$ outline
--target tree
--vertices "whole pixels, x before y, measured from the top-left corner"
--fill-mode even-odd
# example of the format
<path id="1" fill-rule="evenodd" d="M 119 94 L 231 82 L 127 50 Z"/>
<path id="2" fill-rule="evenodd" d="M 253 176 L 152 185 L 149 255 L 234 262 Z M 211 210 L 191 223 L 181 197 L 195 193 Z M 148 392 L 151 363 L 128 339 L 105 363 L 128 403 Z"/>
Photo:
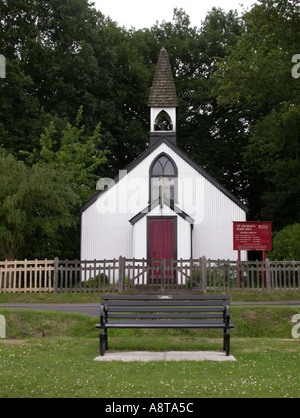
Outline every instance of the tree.
<path id="1" fill-rule="evenodd" d="M 210 11 L 199 29 L 191 26 L 189 16 L 181 9 L 175 9 L 172 22 L 157 23 L 152 28 L 137 31 L 121 28 L 94 8 L 87 0 L 68 0 L 63 2 L 56 0 L 3 0 L 0 4 L 0 52 L 6 57 L 7 77 L 0 80 L 0 146 L 25 163 L 17 166 L 31 175 L 40 171 L 42 177 L 49 169 L 50 177 L 59 172 L 62 179 L 74 193 L 75 199 L 71 209 L 73 226 L 60 227 L 61 237 L 47 237 L 49 252 L 56 255 L 63 238 L 65 244 L 60 254 L 66 257 L 78 256 L 79 230 L 78 208 L 94 193 L 97 180 L 101 177 L 112 177 L 146 149 L 149 139 L 149 113 L 147 103 L 159 52 L 162 46 L 167 49 L 173 70 L 179 101 L 177 143 L 193 160 L 207 170 L 228 189 L 241 199 L 249 203 L 252 219 L 269 218 L 277 229 L 298 219 L 300 214 L 298 149 L 299 145 L 299 80 L 291 77 L 292 57 L 299 52 L 299 3 L 295 0 L 263 0 L 240 18 L 235 12 L 226 13 L 215 8 Z M 22 244 L 14 250 L 11 244 L 12 253 L 22 254 Z M 32 234 L 30 252 L 34 254 L 34 239 Z M 38 254 L 41 247 L 37 237 L 36 248 Z M 3 193 L 1 202 L 6 201 Z"/>
<path id="2" fill-rule="evenodd" d="M 38 148 L 28 155 L 28 161 L 31 165 L 43 168 L 52 167 L 60 174 L 62 179 L 73 192 L 76 197 L 76 202 L 70 210 L 72 215 L 72 225 L 60 229 L 61 236 L 63 237 L 64 246 L 56 255 L 65 258 L 78 258 L 80 246 L 80 216 L 79 209 L 90 197 L 96 193 L 96 184 L 99 179 L 103 164 L 105 164 L 108 152 L 102 149 L 102 142 L 100 134 L 100 124 L 98 124 L 92 134 L 88 135 L 85 127 L 82 123 L 83 117 L 83 108 L 81 107 L 78 112 L 74 126 L 67 122 L 65 126 L 61 127 L 60 120 L 56 121 L 52 120 L 40 138 L 40 143 Z"/>
<path id="3" fill-rule="evenodd" d="M 73 209 L 78 203 L 78 197 L 72 188 L 65 180 L 63 172 L 56 169 L 51 165 L 27 167 L 23 162 L 17 160 L 2 149 L 0 150 L 0 257 L 4 259 L 27 258 L 50 258 L 56 256 L 61 249 L 63 238 L 59 232 L 74 225 Z"/>
<path id="4" fill-rule="evenodd" d="M 299 128 L 300 83 L 291 76 L 292 57 L 298 50 L 300 42 L 299 24 L 300 26 L 299 3 L 294 0 L 283 0 L 279 1 L 261 0 L 259 5 L 254 6 L 251 11 L 243 16 L 245 32 L 231 49 L 216 73 L 219 83 L 217 92 L 219 104 L 243 110 L 248 109 L 243 115 L 245 123 L 246 143 L 243 152 L 243 168 L 249 179 L 249 202 L 252 218 L 273 220 L 276 230 L 300 218 L 298 148 L 300 144 Z"/>
<path id="5" fill-rule="evenodd" d="M 295 223 L 295 224 L 287 226 L 278 232 L 274 234 L 273 241 L 273 252 L 268 253 L 268 257 L 273 260 L 300 260 L 300 223 Z"/>
<path id="6" fill-rule="evenodd" d="M 229 190 L 242 200 L 247 201 L 248 182 L 244 174 L 241 156 L 246 145 L 244 116 L 248 109 L 232 105 L 217 103 L 216 86 L 218 81 L 214 76 L 220 62 L 225 61 L 229 50 L 235 46 L 244 33 L 243 23 L 236 12 L 230 11 L 226 13 L 220 9 L 213 8 L 207 15 L 200 30 L 199 39 L 201 50 L 199 66 L 200 70 L 197 76 L 197 86 L 195 90 L 196 99 L 193 118 L 194 136 L 188 151 L 193 155 L 197 162 L 205 168 Z"/>
<path id="7" fill-rule="evenodd" d="M 79 108 L 74 126 L 67 122 L 65 127 L 61 129 L 52 121 L 41 136 L 39 147 L 29 154 L 28 163 L 42 167 L 50 165 L 64 174 L 64 179 L 75 192 L 81 205 L 87 201 L 95 191 L 100 167 L 106 162 L 107 151 L 102 149 L 102 143 L 100 133 L 100 124 L 97 125 L 93 134 L 89 136 L 86 132 L 86 127 L 82 124 L 83 114 L 83 107 Z"/>
<path id="8" fill-rule="evenodd" d="M 299 156 L 300 136 L 299 132 L 300 120 L 300 104 L 288 102 L 284 102 L 278 109 L 270 111 L 268 115 L 256 122 L 245 156 L 247 162 L 248 170 L 252 170 L 262 182 L 263 186 L 260 197 L 260 216 L 265 219 L 269 219 L 275 221 L 275 228 L 279 229 L 288 224 L 292 223 L 300 218 L 300 165 Z"/>
<path id="9" fill-rule="evenodd" d="M 122 30 L 94 9 L 87 0 L 69 0 L 62 2 L 56 0 L 26 1 L 18 0 L 10 1 L 6 0 L 0 3 L 0 52 L 5 55 L 7 66 L 7 78 L 0 80 L 0 103 L 1 107 L 0 122 L 0 144 L 20 159 L 19 150 L 30 152 L 38 147 L 40 135 L 53 119 L 74 124 L 80 105 L 85 109 L 83 116 L 87 133 L 91 135 L 99 122 L 103 121 L 102 125 L 104 146 L 109 150 L 116 142 L 113 130 L 120 113 L 113 108 L 114 76 L 115 47 L 123 36 Z"/>

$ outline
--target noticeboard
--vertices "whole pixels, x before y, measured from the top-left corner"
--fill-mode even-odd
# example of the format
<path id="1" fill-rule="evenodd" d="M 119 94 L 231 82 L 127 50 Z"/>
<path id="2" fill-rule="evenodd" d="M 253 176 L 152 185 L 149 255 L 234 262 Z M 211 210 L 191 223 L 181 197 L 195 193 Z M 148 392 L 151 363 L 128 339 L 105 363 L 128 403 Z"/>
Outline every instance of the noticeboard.
<path id="1" fill-rule="evenodd" d="M 250 251 L 272 251 L 272 222 L 233 222 L 233 228 L 234 232 L 233 236 L 234 242 L 234 250 L 243 251 L 243 250 Z"/>

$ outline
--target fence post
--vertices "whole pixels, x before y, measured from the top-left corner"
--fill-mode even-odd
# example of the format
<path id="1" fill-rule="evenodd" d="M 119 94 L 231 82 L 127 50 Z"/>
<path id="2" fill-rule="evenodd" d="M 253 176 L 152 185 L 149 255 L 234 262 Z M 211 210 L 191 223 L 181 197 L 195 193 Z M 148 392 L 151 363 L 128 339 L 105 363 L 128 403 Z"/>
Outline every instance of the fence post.
<path id="1" fill-rule="evenodd" d="M 201 269 L 202 287 L 202 291 L 205 293 L 207 293 L 207 275 L 206 262 L 206 258 L 204 255 L 201 260 Z"/>
<path id="2" fill-rule="evenodd" d="M 267 291 L 271 291 L 271 282 L 270 261 L 267 257 L 265 261 L 266 278 L 266 285 Z"/>
<path id="3" fill-rule="evenodd" d="M 121 256 L 119 258 L 119 273 L 118 290 L 119 292 L 123 292 L 125 289 L 125 263 L 126 259 Z"/>
<path id="4" fill-rule="evenodd" d="M 165 259 L 163 259 L 161 265 L 161 291 L 165 291 L 165 284 L 166 266 Z"/>
<path id="5" fill-rule="evenodd" d="M 57 256 L 54 260 L 54 267 L 53 284 L 53 293 L 57 293 L 58 289 L 58 272 L 59 260 Z"/>
<path id="6" fill-rule="evenodd" d="M 193 262 L 192 258 L 190 258 L 190 272 L 188 277 L 187 275 L 186 280 L 186 287 L 188 287 L 190 283 L 190 287 L 193 288 L 193 276 L 194 270 L 195 270 L 195 275 L 194 273 L 195 281 L 195 288 L 197 287 L 198 283 L 197 271 L 194 269 Z M 189 277 L 189 280 L 188 278 Z"/>

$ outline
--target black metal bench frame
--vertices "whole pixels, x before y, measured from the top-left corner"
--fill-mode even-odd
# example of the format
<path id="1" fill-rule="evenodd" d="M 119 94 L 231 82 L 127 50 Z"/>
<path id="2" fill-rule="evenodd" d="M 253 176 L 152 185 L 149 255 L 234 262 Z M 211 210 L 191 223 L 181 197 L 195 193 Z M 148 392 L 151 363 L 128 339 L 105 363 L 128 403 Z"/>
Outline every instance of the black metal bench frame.
<path id="1" fill-rule="evenodd" d="M 101 298 L 100 309 L 100 323 L 96 324 L 96 328 L 100 328 L 100 355 L 104 356 L 105 352 L 108 348 L 108 328 L 119 328 L 216 328 L 223 329 L 224 333 L 223 340 L 223 349 L 226 353 L 226 357 L 230 355 L 230 329 L 235 327 L 230 321 L 230 297 L 226 295 L 209 296 L 179 295 L 166 296 L 164 295 L 139 295 L 135 296 L 121 295 L 112 295 L 106 294 Z"/>

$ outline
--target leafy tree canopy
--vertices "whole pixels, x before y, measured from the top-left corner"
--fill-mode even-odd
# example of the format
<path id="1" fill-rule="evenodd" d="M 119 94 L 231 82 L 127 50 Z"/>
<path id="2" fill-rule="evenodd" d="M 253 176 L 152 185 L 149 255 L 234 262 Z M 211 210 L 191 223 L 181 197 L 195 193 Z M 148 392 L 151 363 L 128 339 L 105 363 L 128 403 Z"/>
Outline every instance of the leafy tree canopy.
<path id="1" fill-rule="evenodd" d="M 254 6 L 244 17 L 245 31 L 233 48 L 229 48 L 225 60 L 219 63 L 219 69 L 216 73 L 218 80 L 217 96 L 219 104 L 246 110 L 243 115 L 248 133 L 248 141 L 243 151 L 243 168 L 249 179 L 250 188 L 248 197 L 253 216 L 274 221 L 275 228 L 279 228 L 298 219 L 300 214 L 299 187 L 299 172 L 298 149 L 300 144 L 299 129 L 300 82 L 292 76 L 292 57 L 299 51 L 300 39 L 300 23 L 299 2 L 292 0 L 283 0 L 279 1 L 261 0 L 259 5 Z"/>
<path id="2" fill-rule="evenodd" d="M 34 165 L 29 168 L 21 161 L 16 160 L 13 156 L 0 149 L 0 258 L 4 259 L 27 258 L 51 258 L 61 251 L 62 241 L 61 231 L 74 226 L 73 209 L 78 203 L 78 196 L 66 180 L 64 172 L 56 169 L 51 165 L 42 166 Z"/>
<path id="3" fill-rule="evenodd" d="M 280 231 L 274 234 L 273 245 L 273 251 L 268 254 L 269 258 L 273 260 L 300 260 L 300 223 L 295 223 L 295 224 L 287 226 Z"/>
<path id="4" fill-rule="evenodd" d="M 262 0 L 242 15 L 213 8 L 199 27 L 192 27 L 188 15 L 181 9 L 175 9 L 172 22 L 155 23 L 150 29 L 137 30 L 121 28 L 94 8 L 87 0 L 27 0 L 3 0 L 0 4 L 0 53 L 6 57 L 6 79 L 0 79 L 0 145 L 2 154 L 1 195 L 1 256 L 24 257 L 55 254 L 71 258 L 79 256 L 79 208 L 95 191 L 95 184 L 100 177 L 112 177 L 145 150 L 149 141 L 149 111 L 147 103 L 159 52 L 163 45 L 169 54 L 179 101 L 177 144 L 195 161 L 250 207 L 250 220 L 272 220 L 276 230 L 298 221 L 300 215 L 299 162 L 300 82 L 291 73 L 293 56 L 300 53 L 299 2 L 295 0 Z M 39 175 L 47 188 L 29 186 Z M 41 201 L 35 201 L 41 195 L 53 211 L 52 215 Z M 66 202 L 57 202 L 65 191 Z M 46 195 L 46 188 L 50 192 L 58 195 L 53 197 Z M 35 199 L 27 196 L 30 190 Z M 9 190 L 5 182 L 13 186 Z"/>

